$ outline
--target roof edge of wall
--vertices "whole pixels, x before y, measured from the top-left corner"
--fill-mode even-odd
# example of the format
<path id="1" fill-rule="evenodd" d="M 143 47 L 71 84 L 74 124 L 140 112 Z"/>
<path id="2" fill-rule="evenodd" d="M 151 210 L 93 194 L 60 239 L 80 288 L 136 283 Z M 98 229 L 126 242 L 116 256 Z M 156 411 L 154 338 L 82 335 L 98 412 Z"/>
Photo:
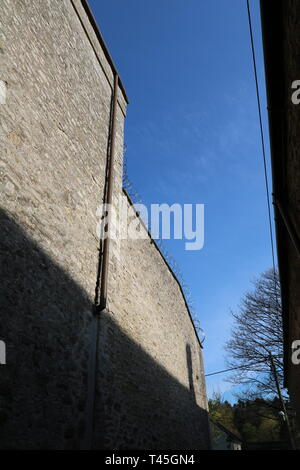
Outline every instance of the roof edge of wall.
<path id="1" fill-rule="evenodd" d="M 137 212 L 136 215 L 145 229 L 148 234 L 150 242 L 152 243 L 159 253 L 164 262 L 165 263 L 168 270 L 178 285 L 182 296 L 189 316 L 195 333 L 196 337 L 201 349 L 203 349 L 203 346 L 199 338 L 198 334 L 192 315 L 189 307 L 181 284 L 173 270 L 160 249 L 155 240 L 153 239 L 151 234 L 145 224 Z M 125 188 L 122 188 L 123 193 L 124 193 L 128 200 L 131 206 L 134 206 L 134 203 Z"/>
<path id="2" fill-rule="evenodd" d="M 129 104 L 129 102 L 126 91 L 119 74 L 112 58 L 110 54 L 109 50 L 101 33 L 93 13 L 89 4 L 87 0 L 80 0 L 87 16 L 91 24 L 102 49 L 106 59 L 110 66 L 114 74 L 117 74 L 119 78 L 119 86 L 124 96 L 126 103 Z"/>

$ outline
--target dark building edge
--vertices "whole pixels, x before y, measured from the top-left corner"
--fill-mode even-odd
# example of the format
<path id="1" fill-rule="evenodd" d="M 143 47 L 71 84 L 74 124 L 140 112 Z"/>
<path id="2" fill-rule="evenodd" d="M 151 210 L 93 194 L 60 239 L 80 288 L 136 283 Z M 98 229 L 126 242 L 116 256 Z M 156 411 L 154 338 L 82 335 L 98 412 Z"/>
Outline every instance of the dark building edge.
<path id="1" fill-rule="evenodd" d="M 260 0 L 261 18 L 267 95 L 271 157 L 273 188 L 273 201 L 275 217 L 275 224 L 278 264 L 281 288 L 282 313 L 284 340 L 284 375 L 285 385 L 287 386 L 288 365 L 289 351 L 289 311 L 288 288 L 289 283 L 288 274 L 288 234 L 278 208 L 278 202 L 285 206 L 286 192 L 286 112 L 285 94 L 286 84 L 284 69 L 284 38 L 283 15 L 283 5 L 281 0 Z"/>
<path id="2" fill-rule="evenodd" d="M 90 6 L 87 0 L 81 0 L 82 5 L 89 20 L 94 30 L 94 31 L 106 58 L 112 70 L 114 75 L 118 75 L 119 79 L 119 85 L 121 89 L 127 104 L 129 104 L 128 96 L 125 89 L 113 60 L 110 54 L 107 46 L 98 26 Z"/>

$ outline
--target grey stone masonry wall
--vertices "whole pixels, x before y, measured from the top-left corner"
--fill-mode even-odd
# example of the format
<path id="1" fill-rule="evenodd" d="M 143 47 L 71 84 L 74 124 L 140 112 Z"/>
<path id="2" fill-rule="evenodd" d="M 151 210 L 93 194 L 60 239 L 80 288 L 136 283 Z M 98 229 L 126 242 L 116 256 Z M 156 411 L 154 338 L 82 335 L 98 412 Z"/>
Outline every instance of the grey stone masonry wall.
<path id="1" fill-rule="evenodd" d="M 6 365 L 0 365 L 0 449 L 68 449 L 91 448 L 200 449 L 209 447 L 206 396 L 201 351 L 180 287 L 150 238 L 143 241 L 112 241 L 109 264 L 108 309 L 100 314 L 95 307 L 95 291 L 98 277 L 99 245 L 96 230 L 99 219 L 98 207 L 103 199 L 114 71 L 80 0 L 0 0 L 0 129 L 0 278 L 0 340 L 5 341 L 7 350 Z M 126 112 L 126 98 L 120 88 L 118 92 L 116 151 L 114 170 L 114 204 L 122 191 L 124 119 Z"/>
<path id="2" fill-rule="evenodd" d="M 90 336 L 97 271 L 99 242 L 96 235 L 97 208 L 103 196 L 113 75 L 79 0 L 73 4 L 70 0 L 1 0 L 0 5 L 0 79 L 6 83 L 6 104 L 0 104 L 0 186 L 2 218 L 0 248 L 1 291 L 0 339 L 5 341 L 7 348 L 7 365 L 0 367 L 0 448 L 78 448 L 85 432 L 85 411 L 88 386 L 87 367 L 91 340 Z M 125 102 L 120 90 L 120 104 L 118 108 L 117 147 L 118 154 L 117 167 L 121 167 Z M 81 24 L 87 24 L 89 37 Z M 95 45 L 96 52 L 91 45 L 91 40 Z M 78 8 L 79 17 L 73 5 Z"/>
<path id="3" fill-rule="evenodd" d="M 99 396 L 97 415 L 103 423 L 102 434 L 96 435 L 95 444 L 105 448 L 166 449 L 206 449 L 210 447 L 208 431 L 208 410 L 201 347 L 196 334 L 178 283 L 155 244 L 148 235 L 143 225 L 139 225 L 145 239 L 139 240 L 122 240 L 119 244 L 115 243 L 112 250 L 109 288 L 109 310 L 101 315 L 99 353 L 100 358 L 98 390 Z M 129 200 L 123 195 L 126 201 L 131 223 L 133 219 L 138 220 Z"/>

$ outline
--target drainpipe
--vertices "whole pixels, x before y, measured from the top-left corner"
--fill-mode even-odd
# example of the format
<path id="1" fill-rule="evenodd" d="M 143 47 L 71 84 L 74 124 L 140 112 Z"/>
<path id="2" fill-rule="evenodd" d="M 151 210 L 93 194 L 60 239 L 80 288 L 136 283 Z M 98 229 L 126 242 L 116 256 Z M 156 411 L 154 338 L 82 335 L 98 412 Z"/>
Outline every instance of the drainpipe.
<path id="1" fill-rule="evenodd" d="M 283 205 L 277 200 L 275 200 L 275 205 L 278 209 L 287 231 L 292 242 L 294 246 L 298 256 L 300 259 L 300 240 L 297 232 L 296 229 L 291 220 L 288 213 L 284 209 Z"/>
<path id="2" fill-rule="evenodd" d="M 96 383 L 96 379 L 98 367 L 98 349 L 99 335 L 100 317 L 99 313 L 105 309 L 107 304 L 107 283 L 109 259 L 109 238 L 105 238 L 103 245 L 103 251 L 102 262 L 99 263 L 99 270 L 101 270 L 101 276 L 98 275 L 96 289 L 96 293 L 95 304 L 96 310 L 93 316 L 90 328 L 91 341 L 88 368 L 88 378 L 87 399 L 85 415 L 85 434 L 81 446 L 81 450 L 89 450 L 93 449 L 93 441 L 95 426 Z M 109 128 L 108 145 L 105 186 L 104 195 L 104 204 L 112 204 L 113 186 L 113 175 L 115 151 L 116 129 L 117 96 L 118 92 L 119 78 L 116 73 L 114 76 L 114 86 L 113 90 Z M 107 212 L 107 222 L 104 228 L 105 232 L 110 229 L 110 211 Z M 99 286 L 99 277 L 101 277 L 100 282 Z"/>
<path id="3" fill-rule="evenodd" d="M 109 255 L 110 238 L 109 235 L 111 220 L 111 211 L 109 209 L 112 203 L 113 190 L 114 174 L 115 145 L 116 139 L 116 118 L 118 94 L 118 89 L 119 79 L 118 74 L 115 74 L 114 79 L 114 84 L 113 95 L 111 124 L 110 137 L 110 143 L 108 159 L 107 180 L 107 186 L 104 203 L 106 207 L 104 216 L 108 217 L 104 229 L 104 233 L 108 233 L 103 243 L 103 253 L 101 271 L 100 296 L 99 307 L 101 311 L 105 309 L 107 304 L 107 291 L 108 277 Z"/>

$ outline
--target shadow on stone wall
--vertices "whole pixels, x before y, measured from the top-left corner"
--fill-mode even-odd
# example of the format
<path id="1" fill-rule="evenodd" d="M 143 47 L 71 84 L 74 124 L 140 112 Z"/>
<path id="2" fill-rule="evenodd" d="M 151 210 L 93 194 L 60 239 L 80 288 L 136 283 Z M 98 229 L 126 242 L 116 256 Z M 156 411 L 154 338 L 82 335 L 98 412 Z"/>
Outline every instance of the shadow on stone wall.
<path id="1" fill-rule="evenodd" d="M 0 211 L 1 238 L 0 245 L 0 274 L 1 278 L 0 297 L 0 339 L 5 341 L 7 350 L 7 365 L 0 365 L 0 449 L 79 449 L 87 432 L 88 367 L 94 321 L 94 308 L 84 291 L 40 248 L 26 234 L 4 211 Z M 122 331 L 111 313 L 104 313 L 100 319 L 96 399 L 94 427 L 94 448 L 119 449 L 195 449 L 208 447 L 207 412 L 196 405 L 194 394 L 166 372 L 156 361 Z"/>
<path id="2" fill-rule="evenodd" d="M 193 370 L 192 357 L 191 348 L 189 344 L 187 344 L 186 347 L 186 353 L 187 365 L 189 384 L 190 390 L 193 395 L 194 399 L 195 400 L 196 400 L 195 393 L 193 375 Z"/>
<path id="3" fill-rule="evenodd" d="M 137 344 L 128 337 L 117 324 L 112 314 L 105 314 L 101 316 L 100 327 L 100 335 L 99 356 L 101 360 L 97 397 L 96 419 L 103 424 L 95 434 L 95 445 L 107 449 L 121 449 L 172 450 L 205 449 L 209 448 L 208 425 L 207 412 L 196 404 L 194 391 L 182 385 Z"/>

